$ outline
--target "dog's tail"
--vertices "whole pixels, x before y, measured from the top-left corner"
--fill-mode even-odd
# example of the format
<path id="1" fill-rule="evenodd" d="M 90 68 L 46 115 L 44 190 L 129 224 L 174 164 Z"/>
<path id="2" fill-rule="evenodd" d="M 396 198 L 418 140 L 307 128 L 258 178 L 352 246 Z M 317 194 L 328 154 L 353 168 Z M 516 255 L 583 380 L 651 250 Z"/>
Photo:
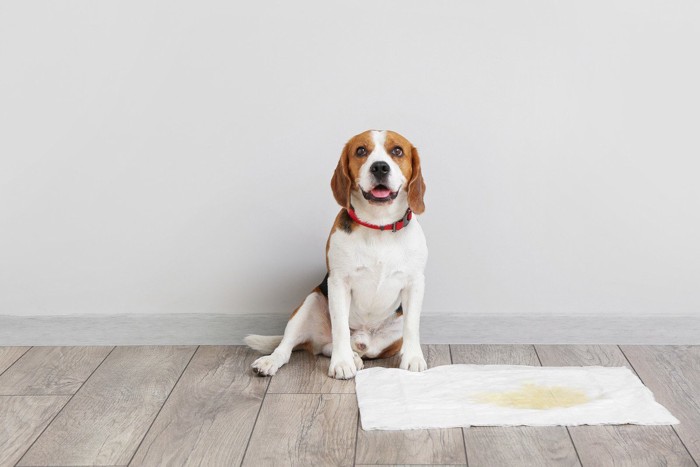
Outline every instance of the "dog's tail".
<path id="1" fill-rule="evenodd" d="M 244 343 L 253 349 L 267 355 L 271 354 L 281 342 L 283 336 L 271 336 L 253 335 L 249 335 L 244 338 Z"/>

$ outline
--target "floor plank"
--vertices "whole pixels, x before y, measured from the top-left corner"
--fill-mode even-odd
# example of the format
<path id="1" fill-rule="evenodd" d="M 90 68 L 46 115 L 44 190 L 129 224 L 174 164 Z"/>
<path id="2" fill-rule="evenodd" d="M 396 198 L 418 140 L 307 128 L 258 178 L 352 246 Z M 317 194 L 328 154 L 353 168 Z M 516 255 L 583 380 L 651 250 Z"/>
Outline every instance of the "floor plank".
<path id="1" fill-rule="evenodd" d="M 450 345 L 453 363 L 477 364 L 484 365 L 492 364 L 505 365 L 519 365 L 540 366 L 536 353 L 532 345 L 482 344 L 459 344 L 455 345 Z"/>
<path id="2" fill-rule="evenodd" d="M 356 453 L 356 463 L 361 464 L 402 464 L 406 463 L 423 464 L 462 464 L 466 463 L 462 434 L 460 428 L 427 430 L 383 431 L 365 431 L 359 426 Z M 422 345 L 424 356 L 430 368 L 437 366 L 450 364 L 451 360 L 448 345 Z M 399 355 L 389 359 L 381 360 L 371 360 L 366 362 L 367 367 L 382 366 L 392 368 L 398 367 L 400 360 Z"/>
<path id="3" fill-rule="evenodd" d="M 681 423 L 673 427 L 692 456 L 700 465 L 700 346 L 636 346 L 630 345 L 620 347 L 644 383 L 654 392 L 655 398 L 672 412 Z"/>
<path id="4" fill-rule="evenodd" d="M 5 347 L 0 347 L 0 376 L 21 357 L 25 353 L 31 348 L 29 347 L 12 347 L 9 346 Z"/>
<path id="5" fill-rule="evenodd" d="M 616 465 L 633 467 L 666 465 L 671 466 L 691 466 L 695 465 L 678 438 L 671 426 L 652 426 L 611 425 L 607 426 L 578 426 L 568 428 L 583 465 Z M 622 366 L 630 367 L 625 357 L 618 347 L 614 345 L 535 345 L 543 366 L 579 366 L 583 365 Z"/>
<path id="6" fill-rule="evenodd" d="M 521 466 L 525 465 L 542 466 L 573 466 L 580 465 L 573 445 L 565 427 L 470 427 L 463 429 L 467 453 L 467 460 L 470 466 Z M 452 359 L 453 363 L 483 364 L 505 364 L 539 366 L 539 362 L 534 347 L 530 345 L 451 345 Z"/>
<path id="7" fill-rule="evenodd" d="M 197 351 L 139 448 L 131 464 L 135 466 L 174 465 L 240 465 L 267 387 L 270 379 L 257 377 L 249 371 L 250 365 L 258 356 L 256 352 L 241 346 L 202 346 Z"/>
<path id="8" fill-rule="evenodd" d="M 113 348 L 111 347 L 32 347 L 20 360 L 0 376 L 0 395 L 73 395 Z"/>
<path id="9" fill-rule="evenodd" d="M 70 398 L 70 396 L 0 396 L 0 466 L 7 466 L 14 465 L 31 445 Z"/>
<path id="10" fill-rule="evenodd" d="M 534 346 L 543 366 L 602 366 L 617 367 L 624 366 L 632 369 L 625 357 L 616 345 L 538 345 Z"/>
<path id="11" fill-rule="evenodd" d="M 355 395 L 351 394 L 272 394 L 268 393 L 265 398 L 242 465 L 251 467 L 284 465 L 301 466 L 317 465 L 330 466 L 353 466 L 357 421 L 357 405 Z"/>
<path id="12" fill-rule="evenodd" d="M 127 464 L 196 349 L 192 346 L 141 346 L 137 347 L 117 347 L 85 383 L 27 453 L 23 456 L 18 465 L 122 465 Z"/>

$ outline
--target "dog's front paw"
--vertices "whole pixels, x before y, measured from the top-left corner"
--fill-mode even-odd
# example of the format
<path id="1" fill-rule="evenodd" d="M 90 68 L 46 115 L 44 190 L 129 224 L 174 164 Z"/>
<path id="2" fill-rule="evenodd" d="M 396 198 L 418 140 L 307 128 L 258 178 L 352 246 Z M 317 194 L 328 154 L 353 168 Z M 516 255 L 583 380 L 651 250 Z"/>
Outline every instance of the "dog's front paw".
<path id="1" fill-rule="evenodd" d="M 336 379 L 351 379 L 356 375 L 357 371 L 357 366 L 353 357 L 347 359 L 337 359 L 331 358 L 328 375 Z"/>
<path id="2" fill-rule="evenodd" d="M 413 354 L 405 353 L 402 357 L 400 365 L 400 368 L 410 371 L 419 372 L 427 370 L 427 364 L 422 354 L 423 353 Z"/>
<path id="3" fill-rule="evenodd" d="M 255 373 L 259 376 L 270 376 L 275 375 L 277 371 L 281 365 L 277 363 L 276 358 L 272 355 L 260 357 L 251 364 L 252 368 Z"/>

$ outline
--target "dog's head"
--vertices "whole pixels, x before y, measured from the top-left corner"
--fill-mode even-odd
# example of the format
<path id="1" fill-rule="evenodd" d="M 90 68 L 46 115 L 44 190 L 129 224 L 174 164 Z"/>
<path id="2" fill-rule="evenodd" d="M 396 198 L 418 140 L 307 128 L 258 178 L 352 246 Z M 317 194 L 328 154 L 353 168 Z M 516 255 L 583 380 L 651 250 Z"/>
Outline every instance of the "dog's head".
<path id="1" fill-rule="evenodd" d="M 404 137 L 393 131 L 368 130 L 353 137 L 345 145 L 331 182 L 332 191 L 336 200 L 342 207 L 350 208 L 351 203 L 366 203 L 376 206 L 388 206 L 396 203 L 407 204 L 413 212 L 420 214 L 425 210 L 424 201 L 425 184 L 422 175 L 419 154 L 415 147 Z"/>

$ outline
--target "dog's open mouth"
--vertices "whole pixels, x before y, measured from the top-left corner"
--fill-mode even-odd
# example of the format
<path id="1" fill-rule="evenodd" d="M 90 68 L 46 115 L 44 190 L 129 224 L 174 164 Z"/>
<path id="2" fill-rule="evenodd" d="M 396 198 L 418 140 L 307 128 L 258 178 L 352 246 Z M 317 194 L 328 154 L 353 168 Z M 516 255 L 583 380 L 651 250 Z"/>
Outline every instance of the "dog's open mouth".
<path id="1" fill-rule="evenodd" d="M 364 198 L 370 201 L 381 202 L 386 202 L 394 200 L 397 197 L 399 190 L 392 192 L 387 186 L 380 184 L 368 191 L 362 191 Z"/>

